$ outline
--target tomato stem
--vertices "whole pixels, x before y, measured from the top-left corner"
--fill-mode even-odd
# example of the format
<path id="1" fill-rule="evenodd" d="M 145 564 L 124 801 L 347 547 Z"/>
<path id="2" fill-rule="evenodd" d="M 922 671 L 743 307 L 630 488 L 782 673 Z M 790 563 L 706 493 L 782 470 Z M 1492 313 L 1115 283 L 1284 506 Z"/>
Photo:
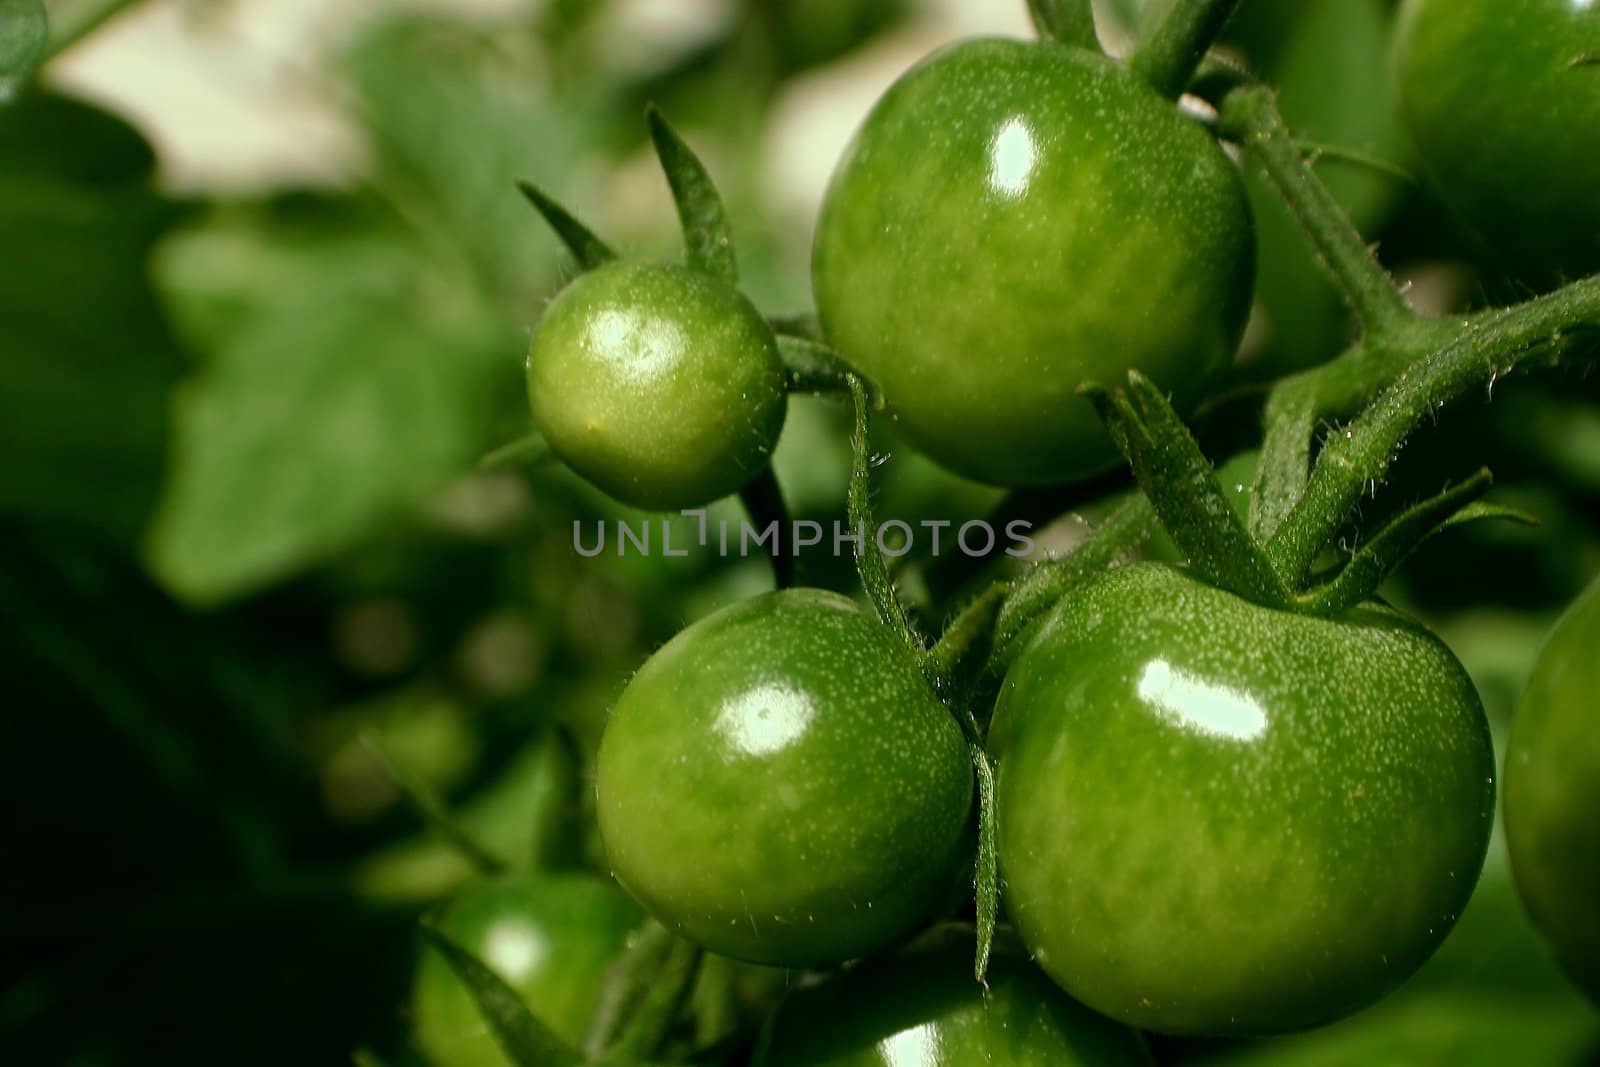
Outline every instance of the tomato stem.
<path id="1" fill-rule="evenodd" d="M 1176 99 L 1182 92 L 1239 4 L 1240 0 L 1181 0 L 1174 5 L 1148 40 L 1143 43 L 1129 60 L 1131 67 L 1140 74 L 1161 94 Z"/>
<path id="2" fill-rule="evenodd" d="M 924 671 L 933 681 L 935 688 L 953 699 L 959 699 L 973 678 L 987 660 L 990 651 L 995 622 L 1003 606 L 1009 587 L 1008 583 L 998 582 L 985 589 L 957 614 L 924 657 Z"/>
<path id="3" fill-rule="evenodd" d="M 1061 598 L 1086 579 L 1107 568 L 1148 534 L 1155 517 L 1150 500 L 1141 493 L 1131 493 L 1069 555 L 1039 563 L 1019 581 L 1004 602 L 995 629 L 991 664 L 1002 669 L 1017 652 L 1031 629 Z"/>
<path id="4" fill-rule="evenodd" d="M 556 459 L 544 438 L 537 430 L 527 434 L 498 447 L 485 454 L 479 461 L 478 465 L 480 470 L 490 470 L 518 466 L 536 466 Z"/>
<path id="5" fill-rule="evenodd" d="M 1221 100 L 1217 127 L 1222 135 L 1241 144 L 1254 157 L 1305 232 L 1368 335 L 1385 337 L 1398 333 L 1414 315 L 1400 291 L 1346 213 L 1318 177 L 1278 111 L 1273 89 L 1254 84 L 1233 89 Z"/>
<path id="6" fill-rule="evenodd" d="M 1034 26 L 1041 39 L 1052 40 L 1063 44 L 1098 52 L 1101 48 L 1096 30 L 1091 0 L 1028 0 L 1028 10 Z"/>
<path id="7" fill-rule="evenodd" d="M 847 394 L 849 390 L 849 369 L 832 349 L 822 342 L 790 334 L 778 333 L 777 338 L 779 353 L 785 368 L 788 390 L 792 393 L 831 394 Z"/>
<path id="8" fill-rule="evenodd" d="M 704 954 L 702 947 L 674 936 L 658 972 L 636 1005 L 626 1025 L 615 1043 L 607 1052 L 607 1059 L 624 1062 L 649 1060 L 657 1054 L 692 993 Z"/>
<path id="9" fill-rule="evenodd" d="M 791 528 L 788 509 L 775 473 L 769 465 L 739 490 L 739 498 L 752 524 L 761 531 L 775 524 L 779 533 L 770 556 L 776 587 L 782 589 L 792 587 L 794 580 L 795 554 L 783 540 Z"/>
<path id="10" fill-rule="evenodd" d="M 1404 321 L 1398 335 L 1382 345 L 1376 337 L 1364 337 L 1332 361 L 1279 381 L 1270 392 L 1263 412 L 1264 440 L 1251 502 L 1251 533 L 1264 542 L 1269 540 L 1304 491 L 1310 472 L 1313 444 L 1319 425 L 1353 417 L 1412 363 L 1450 342 L 1463 321 L 1414 317 Z"/>
<path id="11" fill-rule="evenodd" d="M 509 868 L 505 860 L 492 852 L 463 827 L 444 801 L 431 786 L 410 773 L 391 758 L 375 736 L 363 735 L 360 740 L 363 746 L 377 762 L 384 775 L 406 799 L 429 827 L 451 848 L 471 865 L 483 877 L 493 877 L 504 873 Z"/>
<path id="12" fill-rule="evenodd" d="M 1319 456 L 1306 488 L 1267 545 L 1278 569 L 1300 587 L 1316 557 L 1334 538 L 1368 488 L 1384 478 L 1400 444 L 1424 420 L 1434 418 L 1441 407 L 1473 387 L 1485 387 L 1538 356 L 1560 358 L 1587 329 L 1600 328 L 1600 276 L 1595 276 L 1516 306 L 1475 315 L 1457 327 L 1453 339 L 1405 369 L 1352 423 L 1330 437 Z"/>

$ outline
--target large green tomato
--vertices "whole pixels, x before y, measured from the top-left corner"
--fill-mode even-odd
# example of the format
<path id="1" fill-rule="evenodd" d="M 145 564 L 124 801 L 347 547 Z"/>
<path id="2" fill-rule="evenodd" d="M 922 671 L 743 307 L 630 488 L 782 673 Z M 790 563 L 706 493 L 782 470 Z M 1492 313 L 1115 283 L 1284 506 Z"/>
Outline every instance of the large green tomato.
<path id="1" fill-rule="evenodd" d="M 621 950 L 628 934 L 643 918 L 637 906 L 611 882 L 583 874 L 517 876 L 471 888 L 452 900 L 437 919 L 438 928 L 484 961 L 521 995 L 534 1015 L 570 1044 L 580 1043 L 594 1011 L 605 971 Z M 506 1067 L 510 1065 L 466 988 L 438 953 L 426 950 L 419 963 L 413 995 L 414 1031 L 417 1046 L 435 1067 Z"/>
<path id="2" fill-rule="evenodd" d="M 1159 563 L 1115 569 L 1078 589 L 1050 615 L 1005 677 L 989 743 L 997 763 L 998 846 L 1008 911 L 1039 964 L 1073 996 L 1105 1014 L 1142 1028 L 1173 1033 L 1262 1034 L 1315 1026 L 1363 1007 L 1410 975 L 1437 948 L 1466 902 L 1481 870 L 1494 813 L 1493 754 L 1479 698 L 1460 664 L 1436 637 L 1385 609 L 1369 606 L 1329 620 L 1262 608 Z"/>
<path id="3" fill-rule="evenodd" d="M 824 331 L 843 357 L 876 381 L 910 442 L 950 470 L 996 485 L 1047 485 L 1073 481 L 1115 464 L 1115 451 L 1089 403 L 1074 394 L 1085 381 L 1116 382 L 1137 367 L 1188 404 L 1234 355 L 1250 304 L 1254 257 L 1251 216 L 1239 173 L 1206 131 L 1123 66 L 1103 56 L 1057 44 L 985 39 L 955 44 L 910 69 L 878 102 L 839 165 L 826 197 L 814 244 L 813 284 Z"/>
<path id="4" fill-rule="evenodd" d="M 1600 586 L 1593 586 L 1559 623 L 1545 647 L 1513 721 L 1505 772 L 1505 814 L 1508 845 L 1518 888 L 1531 915 L 1574 980 L 1600 1004 Z"/>
<path id="5" fill-rule="evenodd" d="M 752 962 L 796 966 L 837 962 L 869 953 L 926 921 L 970 872 L 971 765 L 960 728 L 892 634 L 850 600 L 819 590 L 788 590 L 734 604 L 688 627 L 649 659 L 622 694 L 605 729 L 597 762 L 598 820 L 609 860 L 618 879 L 665 925 L 717 952 Z"/>
<path id="6" fill-rule="evenodd" d="M 1402 16 L 1395 63 L 1403 116 L 1443 199 L 1501 260 L 1507 272 L 1541 286 L 1600 271 L 1600 87 L 1600 5 L 1586 0 L 1409 0 Z"/>
<path id="7" fill-rule="evenodd" d="M 991 959 L 985 989 L 973 976 L 974 936 L 970 927 L 950 926 L 937 929 L 900 952 L 872 960 L 817 988 L 800 990 L 786 1000 L 764 1030 L 754 1061 L 755 1067 L 1121 1067 L 1152 1062 L 1139 1034 L 1092 1012 L 1068 998 L 1019 953 L 1000 948 Z"/>
<path id="8" fill-rule="evenodd" d="M 554 298 L 537 329 L 527 360 L 527 387 L 535 421 L 554 453 L 592 483 L 620 501 L 644 508 L 668 510 L 699 506 L 737 491 L 767 466 L 786 416 L 786 380 L 773 331 L 744 295 L 717 280 L 682 267 L 615 262 L 582 275 Z"/>

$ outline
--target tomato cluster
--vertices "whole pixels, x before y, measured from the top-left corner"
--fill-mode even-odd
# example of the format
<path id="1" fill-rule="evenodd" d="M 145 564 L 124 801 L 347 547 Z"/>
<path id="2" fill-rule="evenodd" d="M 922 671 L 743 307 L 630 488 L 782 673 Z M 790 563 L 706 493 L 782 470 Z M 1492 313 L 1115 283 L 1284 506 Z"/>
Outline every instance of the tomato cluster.
<path id="1" fill-rule="evenodd" d="M 1241 342 L 1254 280 L 1256 239 L 1239 168 L 1191 105 L 1179 106 L 1150 71 L 1071 44 L 982 39 L 955 44 L 912 67 L 879 99 L 839 164 L 823 205 L 811 259 L 819 328 L 803 344 L 830 350 L 858 405 L 858 476 L 865 481 L 866 385 L 913 446 L 950 471 L 1000 487 L 1072 486 L 1128 458 L 1186 566 L 1147 562 L 1080 576 L 988 662 L 987 684 L 959 685 L 940 651 L 920 646 L 872 566 L 871 532 L 855 548 L 879 618 L 833 591 L 788 588 L 726 606 L 684 629 L 641 666 L 614 704 L 596 757 L 597 824 L 611 875 L 656 922 L 719 957 L 801 971 L 864 962 L 794 995 L 766 1022 L 754 1062 L 770 1067 L 891 1063 L 1125 1064 L 1149 1060 L 1137 1029 L 1176 1035 L 1265 1035 L 1319 1026 L 1370 1005 L 1418 971 L 1452 929 L 1479 880 L 1496 810 L 1496 764 L 1484 708 L 1466 670 L 1439 638 L 1373 596 L 1379 577 L 1403 555 L 1379 537 L 1341 568 L 1324 542 L 1288 546 L 1240 493 L 1205 495 L 1211 467 L 1187 468 L 1179 416 L 1214 395 Z M 796 380 L 775 330 L 729 282 L 692 255 L 689 268 L 610 262 L 583 273 L 549 306 L 528 354 L 528 390 L 537 424 L 554 454 L 615 499 L 654 510 L 695 506 L 742 489 L 766 469 Z M 1506 262 L 1575 275 L 1600 266 L 1600 150 L 1572 163 L 1565 141 L 1600 133 L 1600 8 L 1543 0 L 1410 0 L 1396 64 L 1406 114 L 1428 167 L 1478 234 L 1513 247 Z M 1600 594 L 1591 594 L 1554 636 L 1518 720 L 1507 783 L 1512 855 L 1528 906 L 1574 975 L 1594 989 L 1600 946 L 1595 729 L 1583 717 L 1600 678 Z M 581 1019 L 631 908 L 598 894 L 603 934 L 549 992 L 533 970 L 506 975 L 563 1036 Z M 419 1041 L 443 1063 L 464 1000 L 419 986 Z M 444 921 L 491 960 L 505 956 L 513 915 L 485 925 L 465 900 Z M 553 888 L 531 882 L 514 892 L 559 957 Z M 1005 919 L 985 990 L 970 979 L 970 957 L 990 949 L 994 887 Z M 1418 540 L 1452 515 L 1420 509 L 1389 532 Z M 977 922 L 904 944 L 927 925 L 964 913 L 977 883 Z M 993 696 L 992 728 L 964 713 L 973 693 Z"/>

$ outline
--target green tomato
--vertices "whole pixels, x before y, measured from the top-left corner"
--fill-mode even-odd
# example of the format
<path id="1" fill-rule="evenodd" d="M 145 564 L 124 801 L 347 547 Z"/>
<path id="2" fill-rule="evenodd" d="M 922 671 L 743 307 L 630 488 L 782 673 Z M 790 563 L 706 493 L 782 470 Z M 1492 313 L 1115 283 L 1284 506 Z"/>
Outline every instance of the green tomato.
<path id="1" fill-rule="evenodd" d="M 437 919 L 438 928 L 489 965 L 520 994 L 534 1015 L 568 1043 L 579 1044 L 595 1009 L 605 971 L 622 949 L 628 934 L 643 918 L 637 906 L 611 882 L 583 874 L 517 876 L 477 886 L 452 899 Z M 426 950 L 418 965 L 413 995 L 415 1044 L 436 1067 L 506 1067 L 510 1065 L 468 991 L 440 955 Z"/>
<path id="2" fill-rule="evenodd" d="M 1316 618 L 1260 607 L 1159 563 L 1110 571 L 1073 592 L 1049 617 L 1006 675 L 989 742 L 997 764 L 998 849 L 1008 911 L 1038 963 L 1072 995 L 1104 1014 L 1143 1028 L 1171 1033 L 1265 1034 L 1319 1025 L 1369 1004 L 1415 971 L 1447 935 L 1481 872 L 1493 817 L 1493 755 L 1481 703 L 1462 666 L 1436 637 L 1384 608 L 1365 607 L 1336 618 Z"/>
<path id="3" fill-rule="evenodd" d="M 1600 1004 L 1600 583 L 1585 593 L 1556 627 L 1542 653 L 1513 720 L 1505 772 L 1505 813 L 1507 837 L 1517 887 L 1532 917 L 1575 982 Z"/>
<path id="4" fill-rule="evenodd" d="M 1187 405 L 1234 355 L 1250 304 L 1255 249 L 1249 206 L 1237 170 L 1206 131 L 1121 65 L 1103 56 L 1056 44 L 986 39 L 957 43 L 914 66 L 879 100 L 839 165 L 825 199 L 813 252 L 814 289 L 824 330 L 841 355 L 877 382 L 910 443 L 953 471 L 996 485 L 1045 485 L 1069 482 L 1115 465 L 1115 451 L 1089 403 L 1074 392 L 1086 381 L 1117 382 L 1138 367 Z"/>
<path id="5" fill-rule="evenodd" d="M 615 262 L 582 275 L 558 295 L 543 316 L 527 359 L 527 387 L 534 418 L 553 452 L 588 480 L 621 502 L 658 511 L 694 507 L 736 492 L 767 466 L 786 414 L 786 378 L 772 330 L 743 294 L 706 275 L 675 266 Z"/>
<path id="6" fill-rule="evenodd" d="M 1512 275 L 1541 286 L 1600 271 L 1600 87 L 1600 6 L 1585 0 L 1409 0 L 1402 16 L 1395 63 L 1403 117 L 1445 202 L 1501 260 L 1500 266 Z"/>
<path id="7" fill-rule="evenodd" d="M 597 773 L 599 827 L 612 868 L 622 884 L 666 926 L 714 951 L 751 962 L 795 966 L 831 963 L 863 955 L 912 930 L 943 905 L 970 870 L 971 765 L 961 730 L 894 637 L 855 603 L 821 590 L 786 590 L 730 605 L 684 630 L 646 662 L 621 696 L 602 736 Z"/>
<path id="8" fill-rule="evenodd" d="M 1023 1067 L 1119 1067 L 1152 1062 L 1140 1034 L 1092 1012 L 1068 998 L 1020 954 L 997 945 L 984 987 L 973 978 L 974 936 L 969 926 L 937 929 L 900 952 L 870 961 L 819 987 L 800 990 L 787 999 L 767 1025 L 754 1060 L 755 1067 Z"/>

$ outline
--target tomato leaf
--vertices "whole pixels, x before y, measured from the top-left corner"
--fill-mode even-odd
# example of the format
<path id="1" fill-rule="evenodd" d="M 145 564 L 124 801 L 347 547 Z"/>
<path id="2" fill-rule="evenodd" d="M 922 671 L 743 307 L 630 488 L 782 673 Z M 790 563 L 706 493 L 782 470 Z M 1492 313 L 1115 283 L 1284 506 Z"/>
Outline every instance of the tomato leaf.
<path id="1" fill-rule="evenodd" d="M 1028 10 L 1032 23 L 1041 38 L 1099 52 L 1100 46 L 1095 26 L 1092 4 L 1087 0 L 1028 0 Z"/>
<path id="2" fill-rule="evenodd" d="M 672 128 L 658 109 L 652 104 L 647 110 L 647 119 L 655 149 L 672 191 L 682 226 L 689 265 L 731 285 L 737 284 L 738 274 L 731 232 L 723 203 L 707 170 L 693 151 Z"/>
<path id="3" fill-rule="evenodd" d="M 158 499 L 167 454 L 173 390 L 184 368 L 184 356 L 149 281 L 148 262 L 153 249 L 178 218 L 178 208 L 152 188 L 153 152 L 127 123 L 83 103 L 38 91 L 24 91 L 0 108 L 0 454 L 0 512 L 8 521 L 39 522 L 94 531 L 129 550 L 136 545 Z"/>
<path id="4" fill-rule="evenodd" d="M 566 1045 L 531 1012 L 515 991 L 494 971 L 469 951 L 425 921 L 420 927 L 421 935 L 429 946 L 440 953 L 468 990 L 500 1047 L 510 1061 L 518 1067 L 569 1067 L 583 1062 L 583 1057 Z"/>
<path id="5" fill-rule="evenodd" d="M 529 181 L 518 179 L 516 186 L 526 199 L 530 202 L 585 270 L 590 270 L 616 259 L 616 254 L 611 248 L 551 197 Z"/>
<path id="6" fill-rule="evenodd" d="M 1165 529 L 1197 572 L 1209 581 L 1251 599 L 1274 605 L 1286 604 L 1290 595 L 1264 552 L 1226 498 L 1213 469 L 1190 432 L 1152 381 L 1136 371 L 1131 371 L 1127 392 L 1110 393 L 1095 386 L 1085 390 L 1127 456 L 1142 490 L 1148 496 Z"/>
<path id="7" fill-rule="evenodd" d="M 1357 549 L 1345 566 L 1330 580 L 1311 590 L 1299 599 L 1308 610 L 1331 613 L 1359 604 L 1370 596 L 1390 573 L 1426 541 L 1442 530 L 1471 521 L 1494 518 L 1509 518 L 1536 524 L 1537 520 L 1518 511 L 1475 503 L 1492 485 L 1491 473 L 1486 468 L 1436 496 L 1418 503 L 1395 516 Z"/>
<path id="8" fill-rule="evenodd" d="M 192 603 L 216 604 L 254 591 L 344 551 L 474 465 L 489 444 L 498 413 L 518 399 L 518 333 L 457 276 L 446 273 L 395 220 L 355 201 L 330 200 L 222 213 L 167 240 L 156 258 L 156 273 L 202 362 L 179 390 L 173 410 L 175 440 L 159 507 L 146 539 L 149 564 L 166 587 Z"/>
<path id="9" fill-rule="evenodd" d="M 15 85 L 30 76 L 46 54 L 49 36 L 49 25 L 46 11 L 40 0 L 5 0 L 0 5 L 0 93 L 7 94 L 14 91 Z"/>
<path id="10" fill-rule="evenodd" d="M 866 385 L 859 376 L 850 373 L 848 380 L 854 407 L 854 423 L 852 439 L 853 459 L 848 492 L 848 519 L 853 532 L 858 538 L 854 552 L 858 576 L 881 621 L 905 641 L 906 645 L 920 660 L 924 646 L 898 596 L 877 542 L 877 525 L 871 505 L 871 471 L 874 461 L 871 446 L 871 417 Z"/>

